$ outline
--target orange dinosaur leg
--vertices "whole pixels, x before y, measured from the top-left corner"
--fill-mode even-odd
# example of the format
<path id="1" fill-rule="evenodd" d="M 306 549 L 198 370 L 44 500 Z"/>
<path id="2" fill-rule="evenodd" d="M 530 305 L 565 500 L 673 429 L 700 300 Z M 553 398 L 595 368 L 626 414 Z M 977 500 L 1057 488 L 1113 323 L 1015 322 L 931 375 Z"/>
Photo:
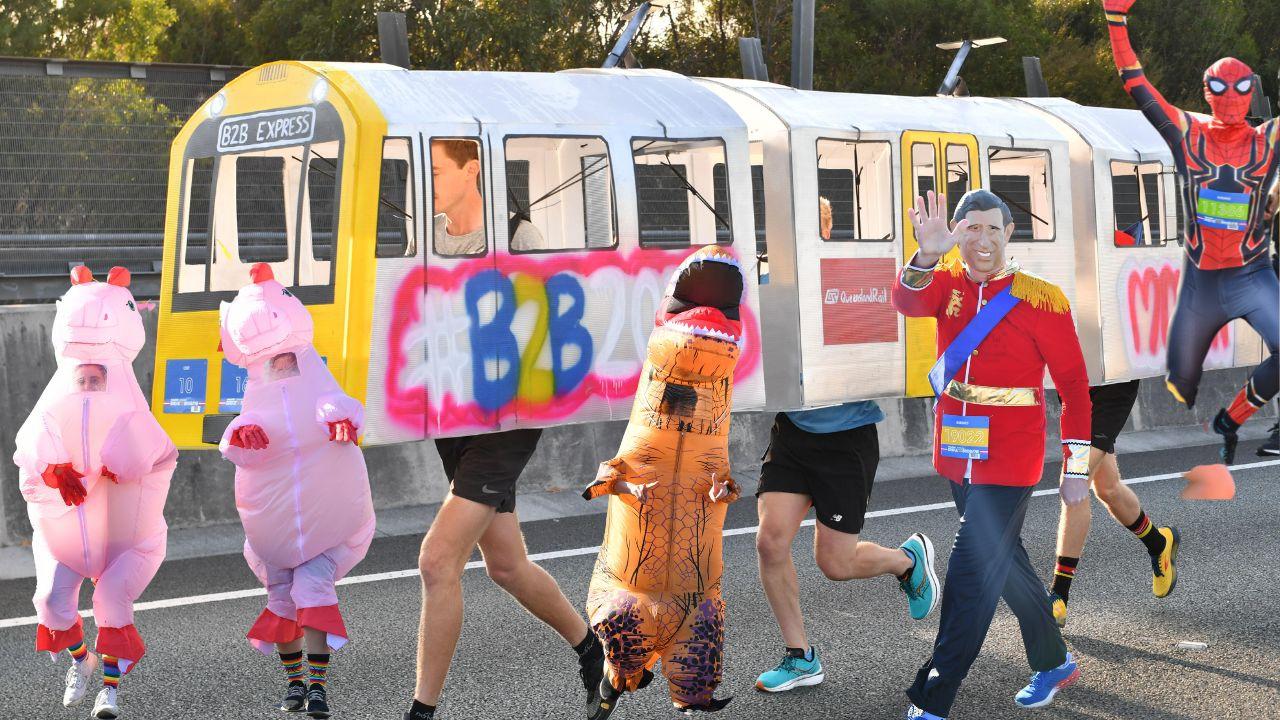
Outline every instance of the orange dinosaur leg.
<path id="1" fill-rule="evenodd" d="M 657 627 L 645 601 L 641 597 L 618 588 L 599 597 L 599 604 L 591 609 L 592 629 L 604 646 L 606 676 L 614 688 L 623 691 L 633 691 L 644 685 L 645 672 L 656 663 L 655 642 Z"/>
<path id="2" fill-rule="evenodd" d="M 686 619 L 671 642 L 662 653 L 663 672 L 667 679 L 672 702 L 679 709 L 692 709 L 712 712 L 722 709 L 730 699 L 717 700 L 712 695 L 722 680 L 724 637 L 724 601 L 717 595 L 703 599 Z"/>

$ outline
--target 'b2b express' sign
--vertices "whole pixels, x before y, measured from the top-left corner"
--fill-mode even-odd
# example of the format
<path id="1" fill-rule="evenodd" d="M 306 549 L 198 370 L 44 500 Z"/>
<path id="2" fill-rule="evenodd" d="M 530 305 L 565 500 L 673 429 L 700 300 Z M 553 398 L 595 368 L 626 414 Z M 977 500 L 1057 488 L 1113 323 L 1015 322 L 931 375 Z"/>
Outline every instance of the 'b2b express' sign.
<path id="1" fill-rule="evenodd" d="M 228 117 L 221 122 L 218 132 L 217 149 L 219 153 L 308 143 L 313 137 L 315 125 L 315 109 L 308 107 L 287 110 L 263 112 L 250 115 Z"/>

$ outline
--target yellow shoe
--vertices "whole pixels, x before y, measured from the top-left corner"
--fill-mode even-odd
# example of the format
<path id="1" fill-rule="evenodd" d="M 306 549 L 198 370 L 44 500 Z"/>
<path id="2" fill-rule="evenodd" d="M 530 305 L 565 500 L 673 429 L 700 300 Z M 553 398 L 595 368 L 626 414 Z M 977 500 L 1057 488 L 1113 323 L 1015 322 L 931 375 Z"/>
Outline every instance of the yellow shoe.
<path id="1" fill-rule="evenodd" d="M 1065 600 L 1056 593 L 1050 593 L 1052 613 L 1056 623 L 1061 628 L 1065 627 L 1067 618 L 1067 605 Z"/>
<path id="2" fill-rule="evenodd" d="M 1172 593 L 1177 583 L 1177 576 L 1176 565 L 1180 536 L 1176 528 L 1170 527 L 1160 527 L 1155 530 L 1163 535 L 1166 541 L 1164 549 L 1159 555 L 1151 557 L 1153 572 L 1152 590 L 1155 596 L 1161 598 L 1165 597 Z"/>

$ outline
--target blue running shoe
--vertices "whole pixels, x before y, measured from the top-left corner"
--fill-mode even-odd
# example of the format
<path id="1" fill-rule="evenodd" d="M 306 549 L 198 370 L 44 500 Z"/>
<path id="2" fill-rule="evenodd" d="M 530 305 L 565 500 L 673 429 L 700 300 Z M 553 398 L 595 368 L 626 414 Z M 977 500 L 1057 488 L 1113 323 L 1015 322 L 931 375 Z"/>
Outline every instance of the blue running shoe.
<path id="1" fill-rule="evenodd" d="M 927 712 L 914 705 L 910 705 L 907 710 L 906 715 L 906 720 L 946 720 L 946 718 Z"/>
<path id="2" fill-rule="evenodd" d="M 1016 694 L 1015 703 L 1024 708 L 1037 708 L 1049 705 L 1059 690 L 1069 686 L 1077 681 L 1080 676 L 1078 666 L 1071 654 L 1067 653 L 1066 661 L 1060 666 L 1051 670 L 1033 673 L 1029 684 Z"/>
<path id="3" fill-rule="evenodd" d="M 811 660 L 806 660 L 800 651 L 789 648 L 785 656 L 777 667 L 760 675 L 756 682 L 756 689 L 768 692 L 782 692 L 798 687 L 818 685 L 824 680 L 824 672 L 815 647 L 811 648 L 812 656 Z"/>
<path id="4" fill-rule="evenodd" d="M 900 586 L 908 598 L 910 614 L 913 618 L 918 620 L 926 617 L 936 608 L 940 594 L 938 580 L 934 567 L 934 548 L 929 538 L 921 533 L 914 533 L 899 547 L 915 559 L 908 580 L 900 580 Z"/>

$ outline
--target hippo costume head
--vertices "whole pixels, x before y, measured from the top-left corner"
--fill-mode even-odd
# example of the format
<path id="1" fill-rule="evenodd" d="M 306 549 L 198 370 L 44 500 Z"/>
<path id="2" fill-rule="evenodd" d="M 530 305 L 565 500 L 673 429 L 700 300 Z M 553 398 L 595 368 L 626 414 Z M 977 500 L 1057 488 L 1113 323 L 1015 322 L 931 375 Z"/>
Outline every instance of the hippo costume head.
<path id="1" fill-rule="evenodd" d="M 52 333 L 52 339 L 59 366 L 92 362 L 108 364 L 131 363 L 139 353 L 145 341 L 143 322 L 129 288 L 130 274 L 126 268 L 114 267 L 109 271 L 106 283 L 96 281 L 88 267 L 78 266 L 71 271 L 72 285 L 57 303 Z"/>
<path id="2" fill-rule="evenodd" d="M 263 262 L 252 266 L 250 273 L 253 283 L 243 287 L 232 302 L 220 305 L 220 328 L 222 349 L 228 361 L 251 371 L 262 368 L 271 359 L 286 353 L 303 351 L 311 346 L 314 334 L 312 318 L 302 303 L 275 279 L 269 266 Z"/>

